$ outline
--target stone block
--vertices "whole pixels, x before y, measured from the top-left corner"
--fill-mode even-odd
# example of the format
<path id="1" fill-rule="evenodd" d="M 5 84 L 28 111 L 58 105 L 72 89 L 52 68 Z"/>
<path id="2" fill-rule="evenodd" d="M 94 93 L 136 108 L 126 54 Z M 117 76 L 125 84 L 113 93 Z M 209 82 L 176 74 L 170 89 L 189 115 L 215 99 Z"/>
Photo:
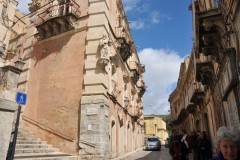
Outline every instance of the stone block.
<path id="1" fill-rule="evenodd" d="M 89 0 L 90 5 L 91 3 L 104 2 L 109 9 L 110 7 L 110 5 L 109 0 Z"/>
<path id="2" fill-rule="evenodd" d="M 97 85 L 102 84 L 106 87 L 108 85 L 108 81 L 107 77 L 102 74 L 97 74 L 99 75 L 85 75 L 84 78 L 84 84 L 87 85 L 92 85 L 96 84 Z M 102 87 L 98 88 L 102 90 Z M 98 91 L 96 88 L 95 91 Z"/>
<path id="3" fill-rule="evenodd" d="M 87 34 L 87 40 L 90 41 L 97 41 L 99 44 L 99 40 L 102 39 L 103 35 L 106 31 L 106 27 L 104 27 L 103 25 L 101 26 L 90 28 L 89 29 L 89 30 Z"/>
<path id="4" fill-rule="evenodd" d="M 88 23 L 88 27 L 98 26 L 102 26 L 100 25 L 104 26 L 108 26 L 109 19 L 107 17 L 106 13 L 100 13 L 102 14 L 94 15 L 90 16 Z"/>
<path id="5" fill-rule="evenodd" d="M 13 121 L 14 117 L 14 112 L 6 112 L 0 111 L 0 132 L 1 130 L 0 135 L 0 159 L 4 160 L 5 159 L 6 159 L 8 149 L 9 145 L 10 139 L 12 128 Z M 2 108 L 2 104 L 0 104 L 1 109 Z"/>
<path id="6" fill-rule="evenodd" d="M 0 99 L 0 109 L 2 110 L 6 110 L 11 112 L 15 112 L 18 108 L 18 104 L 16 102 L 5 99 Z"/>
<path id="7" fill-rule="evenodd" d="M 97 66 L 97 59 L 93 60 L 85 60 L 85 69 L 93 69 L 97 67 L 96 64 Z"/>
<path id="8" fill-rule="evenodd" d="M 89 45 L 86 46 L 86 54 L 98 54 L 99 50 L 98 52 L 99 44 L 99 42 L 97 41 L 95 41 L 95 44 Z"/>
<path id="9" fill-rule="evenodd" d="M 90 15 L 93 14 L 108 12 L 109 11 L 109 7 L 105 0 L 100 0 L 99 2 L 98 0 L 96 4 L 96 0 L 94 3 L 90 2 L 89 13 Z"/>

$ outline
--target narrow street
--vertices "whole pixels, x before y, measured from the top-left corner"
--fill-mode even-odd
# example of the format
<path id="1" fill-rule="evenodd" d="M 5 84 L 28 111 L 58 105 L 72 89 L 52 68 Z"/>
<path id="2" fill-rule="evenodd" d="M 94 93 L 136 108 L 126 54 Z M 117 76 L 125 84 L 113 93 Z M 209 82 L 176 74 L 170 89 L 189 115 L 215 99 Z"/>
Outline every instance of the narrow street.
<path id="1" fill-rule="evenodd" d="M 169 153 L 169 149 L 164 147 L 163 145 L 161 151 L 146 151 L 142 150 L 122 160 L 170 160 L 172 159 L 170 154 Z"/>

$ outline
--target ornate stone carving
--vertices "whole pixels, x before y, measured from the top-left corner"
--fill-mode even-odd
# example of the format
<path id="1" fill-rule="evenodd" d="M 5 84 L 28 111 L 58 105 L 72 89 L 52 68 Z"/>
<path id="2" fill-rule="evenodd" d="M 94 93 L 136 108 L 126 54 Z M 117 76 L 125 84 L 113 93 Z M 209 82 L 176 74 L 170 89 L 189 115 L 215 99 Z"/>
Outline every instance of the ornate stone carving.
<path id="1" fill-rule="evenodd" d="M 123 27 L 121 32 L 119 36 L 119 37 L 116 38 L 116 45 L 124 62 L 126 62 L 129 57 L 130 57 L 132 53 L 131 54 L 130 41 L 129 36 L 126 32 L 124 28 L 125 27 Z"/>
<path id="2" fill-rule="evenodd" d="M 53 2 L 48 5 L 47 5 L 45 10 L 43 10 L 36 15 L 36 18 L 32 20 L 32 23 L 34 23 L 39 33 L 39 38 L 43 39 L 68 31 L 74 29 L 78 27 L 78 20 L 80 17 L 80 13 L 79 9 L 80 7 L 74 0 L 64 1 L 54 0 L 56 1 L 51 1 Z"/>
<path id="3" fill-rule="evenodd" d="M 122 18 L 120 14 L 118 12 L 116 22 L 116 27 L 121 27 L 122 25 Z"/>
<path id="4" fill-rule="evenodd" d="M 29 10 L 30 12 L 34 12 L 35 11 L 41 7 L 41 0 L 32 0 L 32 3 L 29 3 Z"/>
<path id="5" fill-rule="evenodd" d="M 130 78 L 128 74 L 126 73 L 123 74 L 123 79 L 125 83 L 128 83 L 130 80 Z"/>
<path id="6" fill-rule="evenodd" d="M 101 52 L 101 58 L 105 58 L 109 59 L 110 50 L 109 47 L 111 44 L 111 42 L 108 35 L 105 33 L 104 32 L 103 37 L 100 41 L 100 45 L 101 49 L 100 54 Z"/>
<path id="7" fill-rule="evenodd" d="M 121 92 L 122 91 L 118 89 L 118 83 L 114 80 L 112 80 L 112 90 L 111 95 L 116 98 L 117 98 L 117 97 Z"/>
<path id="8" fill-rule="evenodd" d="M 137 90 L 133 88 L 134 89 L 131 89 L 132 96 L 133 95 L 135 95 L 137 91 L 135 91 Z"/>
<path id="9" fill-rule="evenodd" d="M 139 79 L 140 74 L 138 72 L 136 69 L 132 70 L 131 70 L 130 74 L 131 72 L 131 78 L 134 84 L 136 84 Z"/>
<path id="10" fill-rule="evenodd" d="M 109 58 L 110 54 L 110 50 L 109 46 L 111 46 L 111 42 L 108 35 L 105 33 L 104 32 L 103 37 L 100 41 L 99 43 L 100 51 L 100 57 L 97 62 L 99 66 L 103 69 L 105 69 L 105 68 L 109 63 L 110 62 Z"/>

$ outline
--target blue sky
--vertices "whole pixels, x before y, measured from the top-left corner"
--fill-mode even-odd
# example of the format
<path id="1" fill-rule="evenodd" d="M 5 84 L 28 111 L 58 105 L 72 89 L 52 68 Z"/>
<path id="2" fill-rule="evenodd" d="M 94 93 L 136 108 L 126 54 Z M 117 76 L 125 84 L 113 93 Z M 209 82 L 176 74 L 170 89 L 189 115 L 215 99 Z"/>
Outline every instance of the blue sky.
<path id="1" fill-rule="evenodd" d="M 123 0 L 124 7 L 131 27 L 134 40 L 141 62 L 146 66 L 146 71 L 144 75 L 144 79 L 147 86 L 147 91 L 144 96 L 144 114 L 167 114 L 170 107 L 168 100 L 170 94 L 175 89 L 180 69 L 180 65 L 184 60 L 185 57 L 191 53 L 192 47 L 192 17 L 191 13 L 188 9 L 191 0 Z"/>
<path id="2" fill-rule="evenodd" d="M 180 65 L 184 60 L 185 57 L 191 53 L 192 45 L 192 19 L 191 12 L 187 9 L 191 1 L 189 0 L 122 0 L 124 5 L 125 10 L 131 29 L 134 41 L 138 51 L 138 54 L 142 64 L 145 65 L 146 71 L 144 74 L 144 80 L 147 86 L 147 91 L 145 94 L 143 99 L 144 103 L 144 115 L 153 114 L 167 114 L 170 106 L 168 99 L 171 92 L 175 89 L 179 73 Z M 21 0 L 18 6 L 19 10 L 27 13 L 27 4 L 32 0 Z"/>

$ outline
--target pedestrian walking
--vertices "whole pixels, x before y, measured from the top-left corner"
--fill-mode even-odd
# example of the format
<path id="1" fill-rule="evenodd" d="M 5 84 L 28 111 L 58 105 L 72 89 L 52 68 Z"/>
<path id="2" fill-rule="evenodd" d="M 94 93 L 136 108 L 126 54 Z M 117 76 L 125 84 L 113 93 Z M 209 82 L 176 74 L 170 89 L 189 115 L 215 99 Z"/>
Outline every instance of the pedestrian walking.
<path id="1" fill-rule="evenodd" d="M 208 159 L 212 158 L 212 146 L 211 142 L 208 138 L 206 132 L 201 132 L 200 137 L 200 142 L 199 146 L 200 150 L 200 160 L 210 160 Z"/>
<path id="2" fill-rule="evenodd" d="M 174 138 L 174 140 L 172 145 L 170 149 L 170 154 L 172 155 L 173 159 L 174 160 L 187 160 L 186 155 L 187 157 L 188 152 L 188 148 L 186 146 L 181 140 L 181 136 L 179 135 L 175 135 Z"/>
<path id="3" fill-rule="evenodd" d="M 172 129 L 172 133 L 170 137 L 169 138 L 169 148 L 171 148 L 174 140 L 174 136 L 175 136 L 177 132 L 176 129 Z"/>
<path id="4" fill-rule="evenodd" d="M 186 129 L 182 129 L 181 132 L 182 136 L 181 141 L 184 143 L 188 150 L 187 155 L 186 154 L 187 159 L 193 160 L 192 151 L 192 137 L 189 133 L 188 135 Z"/>
<path id="5" fill-rule="evenodd" d="M 200 132 L 194 132 L 192 138 L 192 144 L 193 156 L 193 160 L 200 160 Z"/>

